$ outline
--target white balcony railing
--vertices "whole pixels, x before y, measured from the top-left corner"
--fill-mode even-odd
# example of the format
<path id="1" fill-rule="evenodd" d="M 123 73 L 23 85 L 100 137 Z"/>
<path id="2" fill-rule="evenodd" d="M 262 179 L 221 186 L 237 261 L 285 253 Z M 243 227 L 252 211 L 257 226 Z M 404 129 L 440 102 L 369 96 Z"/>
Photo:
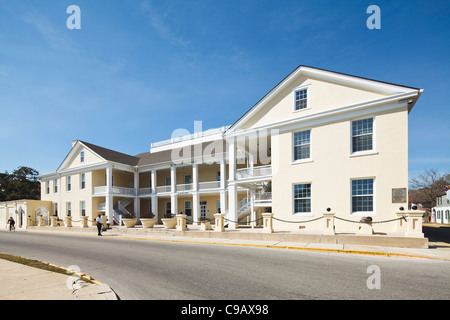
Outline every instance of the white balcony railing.
<path id="1" fill-rule="evenodd" d="M 259 193 L 255 193 L 255 202 L 263 203 L 267 202 L 271 202 L 272 198 L 272 193 L 270 192 L 257 192 Z"/>
<path id="2" fill-rule="evenodd" d="M 199 182 L 198 187 L 199 190 L 216 189 L 220 188 L 220 181 L 208 181 L 206 182 Z"/>
<path id="3" fill-rule="evenodd" d="M 171 192 L 171 186 L 169 185 L 165 186 L 157 186 L 156 188 L 156 192 L 159 193 L 164 193 Z"/>
<path id="4" fill-rule="evenodd" d="M 135 191 L 134 188 L 130 188 L 113 186 L 112 188 L 111 186 L 111 192 L 112 194 L 123 195 L 135 195 Z M 93 194 L 95 195 L 106 194 L 107 192 L 107 187 L 105 186 L 100 186 L 98 187 L 94 187 Z"/>
<path id="5" fill-rule="evenodd" d="M 190 191 L 194 188 L 193 187 L 192 183 L 188 183 L 190 184 L 180 184 L 176 185 L 176 191 L 179 192 L 183 192 Z"/>
<path id="6" fill-rule="evenodd" d="M 154 193 L 153 188 L 149 187 L 145 188 L 139 188 L 138 193 L 139 195 L 143 195 L 152 194 Z"/>
<path id="7" fill-rule="evenodd" d="M 271 165 L 266 165 L 268 166 L 263 166 L 246 168 L 238 169 L 236 172 L 236 177 L 239 181 L 239 179 L 244 179 L 260 177 L 269 176 L 272 174 L 272 169 Z"/>

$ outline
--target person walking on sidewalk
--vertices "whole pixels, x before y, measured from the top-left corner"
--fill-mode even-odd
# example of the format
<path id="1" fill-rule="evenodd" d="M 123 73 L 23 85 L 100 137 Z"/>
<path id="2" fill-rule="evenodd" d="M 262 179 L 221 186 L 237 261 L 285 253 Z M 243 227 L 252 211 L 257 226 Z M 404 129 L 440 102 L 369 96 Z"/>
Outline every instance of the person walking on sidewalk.
<path id="1" fill-rule="evenodd" d="M 101 231 L 102 231 L 103 223 L 103 219 L 102 219 L 100 214 L 98 214 L 98 217 L 96 219 L 98 232 L 98 236 L 102 236 Z"/>

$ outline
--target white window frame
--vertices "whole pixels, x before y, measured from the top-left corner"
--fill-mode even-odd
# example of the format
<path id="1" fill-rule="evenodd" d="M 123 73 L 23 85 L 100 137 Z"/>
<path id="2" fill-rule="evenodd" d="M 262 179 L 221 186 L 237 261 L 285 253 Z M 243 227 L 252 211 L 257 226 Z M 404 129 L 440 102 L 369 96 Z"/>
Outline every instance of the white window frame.
<path id="1" fill-rule="evenodd" d="M 376 202 L 376 178 L 374 177 L 360 177 L 356 178 L 352 178 L 350 181 L 350 215 L 355 216 L 375 216 L 376 214 L 376 206 L 375 208 Z M 372 179 L 373 181 L 372 205 L 372 210 L 374 211 L 358 211 L 354 212 L 353 209 L 353 196 L 352 189 L 353 181 L 360 180 L 365 180 L 367 179 Z"/>
<path id="2" fill-rule="evenodd" d="M 66 177 L 66 191 L 69 192 L 72 190 L 72 186 L 71 177 L 70 175 Z"/>
<path id="3" fill-rule="evenodd" d="M 80 201 L 80 217 L 85 216 L 86 216 L 86 202 L 84 201 Z"/>
<path id="4" fill-rule="evenodd" d="M 80 153 L 80 163 L 84 163 L 85 161 L 85 154 L 84 150 L 81 150 Z"/>
<path id="5" fill-rule="evenodd" d="M 50 194 L 50 180 L 46 180 L 46 194 Z"/>
<path id="6" fill-rule="evenodd" d="M 292 146 L 292 163 L 294 164 L 299 163 L 312 162 L 312 129 L 310 128 L 306 128 L 308 129 L 297 130 L 299 131 L 293 131 L 291 136 Z M 305 131 L 309 131 L 309 137 L 310 135 L 309 144 L 309 158 L 299 159 L 295 159 L 295 146 L 296 148 L 295 141 L 295 135 L 296 133 L 305 132 Z"/>
<path id="7" fill-rule="evenodd" d="M 80 188 L 81 190 L 85 190 L 86 188 L 86 175 L 85 173 L 81 173 L 80 176 Z"/>
<path id="8" fill-rule="evenodd" d="M 192 216 L 192 202 L 191 200 L 187 200 L 185 201 L 184 202 L 184 213 L 188 216 Z M 190 214 L 187 213 L 187 209 L 191 210 L 190 211 Z M 189 203 L 189 207 L 186 206 L 187 203 Z"/>
<path id="9" fill-rule="evenodd" d="M 295 88 L 294 87 L 292 91 L 293 93 L 293 112 L 300 112 L 302 111 L 311 109 L 310 96 L 311 98 L 311 88 L 310 90 L 311 85 L 309 84 L 307 85 L 303 85 Z M 305 108 L 299 109 L 296 108 L 296 101 L 297 103 L 296 97 L 296 93 L 299 91 L 303 91 L 301 90 L 306 90 L 306 94 L 307 94 L 306 100 L 307 104 Z"/>
<path id="10" fill-rule="evenodd" d="M 54 193 L 57 194 L 58 192 L 58 179 L 54 179 Z"/>
<path id="11" fill-rule="evenodd" d="M 351 120 L 350 123 L 350 156 L 352 157 L 359 156 L 370 155 L 379 154 L 376 150 L 376 120 L 375 116 L 371 117 L 363 117 Z M 360 151 L 353 151 L 353 123 L 357 121 L 365 120 L 368 119 L 372 119 L 372 149 L 368 150 Z"/>
<path id="12" fill-rule="evenodd" d="M 71 216 L 71 202 L 66 202 L 66 216 Z"/>
<path id="13" fill-rule="evenodd" d="M 295 216 L 313 216 L 313 185 L 311 181 L 308 181 L 304 182 L 299 182 L 293 183 L 291 187 L 292 201 L 292 215 Z M 295 186 L 298 185 L 307 185 L 309 184 L 310 186 L 310 198 L 309 196 L 310 202 L 310 211 L 308 212 L 295 212 L 295 199 L 296 201 L 295 194 Z"/>

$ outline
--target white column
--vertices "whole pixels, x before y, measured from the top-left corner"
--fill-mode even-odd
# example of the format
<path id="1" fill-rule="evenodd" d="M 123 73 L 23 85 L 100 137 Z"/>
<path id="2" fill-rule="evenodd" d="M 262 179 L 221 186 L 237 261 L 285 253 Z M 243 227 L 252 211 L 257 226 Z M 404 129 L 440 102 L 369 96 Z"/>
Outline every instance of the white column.
<path id="1" fill-rule="evenodd" d="M 226 211 L 226 206 L 227 208 L 226 201 L 226 175 L 226 167 L 225 160 L 223 157 L 220 162 L 220 203 L 221 213 L 227 212 Z"/>
<path id="2" fill-rule="evenodd" d="M 173 214 L 178 214 L 178 212 L 179 214 L 177 205 L 178 199 L 177 201 L 177 196 L 176 194 L 172 194 L 171 197 L 171 210 Z"/>
<path id="3" fill-rule="evenodd" d="M 153 213 L 156 220 L 157 222 L 158 220 L 158 206 L 157 204 L 158 200 L 157 196 L 152 196 L 151 199 L 151 207 L 152 213 Z"/>
<path id="4" fill-rule="evenodd" d="M 196 162 L 193 162 L 192 167 L 192 178 L 193 189 L 192 189 L 194 192 L 198 190 L 198 167 Z"/>
<path id="5" fill-rule="evenodd" d="M 140 217 L 140 201 L 138 197 L 139 185 L 139 172 L 136 170 L 134 173 L 134 190 L 135 194 L 134 201 L 134 210 L 135 218 L 139 219 Z"/>
<path id="6" fill-rule="evenodd" d="M 192 215 L 194 223 L 196 223 L 198 224 L 200 220 L 200 213 L 199 194 L 196 192 L 194 192 L 193 195 L 192 200 L 193 198 L 192 205 Z"/>
<path id="7" fill-rule="evenodd" d="M 171 168 L 171 210 L 173 214 L 178 214 L 177 200 L 176 189 L 176 168 L 177 167 L 173 166 Z"/>
<path id="8" fill-rule="evenodd" d="M 175 166 L 171 166 L 170 171 L 171 169 L 171 193 L 176 193 L 176 168 Z"/>
<path id="9" fill-rule="evenodd" d="M 255 192 L 254 190 L 250 190 L 250 199 L 249 199 L 251 206 L 250 217 L 251 223 L 251 227 L 254 228 L 255 226 L 255 217 L 254 206 L 255 196 Z"/>
<path id="10" fill-rule="evenodd" d="M 106 169 L 106 187 L 105 208 L 105 214 L 110 225 L 112 225 L 113 221 L 113 196 L 111 195 L 112 175 L 112 168 L 113 167 L 109 166 Z"/>
<path id="11" fill-rule="evenodd" d="M 151 187 L 153 191 L 152 193 L 154 194 L 156 193 L 157 179 L 157 172 L 154 168 L 154 170 L 151 170 L 151 182 L 150 180 Z"/>
<path id="12" fill-rule="evenodd" d="M 235 138 L 230 138 L 228 142 L 229 142 L 229 181 L 234 181 L 236 176 L 235 174 L 236 166 L 236 143 Z"/>
<path id="13" fill-rule="evenodd" d="M 229 146 L 229 177 L 228 194 L 228 198 L 229 202 L 227 219 L 232 221 L 227 221 L 230 228 L 238 228 L 237 219 L 237 213 L 238 215 L 237 208 L 237 187 L 234 183 L 236 176 L 236 142 L 234 137 L 228 140 Z"/>
<path id="14" fill-rule="evenodd" d="M 238 228 L 238 222 L 237 224 L 238 219 L 237 202 L 237 187 L 234 183 L 230 185 L 229 185 L 228 189 L 229 203 L 227 219 L 231 220 L 232 221 L 227 221 L 228 223 L 229 228 L 234 228 L 232 229 Z"/>

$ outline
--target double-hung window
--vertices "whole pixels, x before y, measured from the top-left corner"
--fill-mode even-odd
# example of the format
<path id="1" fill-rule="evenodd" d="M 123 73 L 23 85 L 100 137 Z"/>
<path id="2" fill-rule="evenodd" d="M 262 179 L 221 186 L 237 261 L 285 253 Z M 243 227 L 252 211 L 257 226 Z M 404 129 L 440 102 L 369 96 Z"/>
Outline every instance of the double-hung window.
<path id="1" fill-rule="evenodd" d="M 352 180 L 352 213 L 365 212 L 374 212 L 374 179 L 369 178 L 367 179 L 358 179 Z"/>
<path id="2" fill-rule="evenodd" d="M 46 184 L 46 194 L 50 194 L 50 182 L 48 179 L 45 184 Z"/>
<path id="3" fill-rule="evenodd" d="M 309 104 L 309 85 L 308 87 L 304 87 L 300 88 L 294 90 L 294 111 L 296 111 L 306 109 L 310 107 Z"/>
<path id="4" fill-rule="evenodd" d="M 294 187 L 294 214 L 295 214 L 311 213 L 311 185 L 310 183 L 307 183 L 303 184 L 295 184 Z"/>
<path id="5" fill-rule="evenodd" d="M 293 160 L 295 161 L 309 159 L 311 158 L 311 149 L 310 151 L 311 143 L 311 130 L 304 130 L 306 131 L 295 132 L 293 137 L 294 143 L 294 149 L 293 151 L 294 155 Z"/>
<path id="6" fill-rule="evenodd" d="M 80 154 L 80 161 L 82 164 L 85 160 L 85 155 L 84 151 L 81 151 Z"/>
<path id="7" fill-rule="evenodd" d="M 86 205 L 85 201 L 82 201 L 80 202 L 81 216 L 86 216 Z"/>
<path id="8" fill-rule="evenodd" d="M 187 216 L 191 216 L 192 212 L 192 202 L 190 201 L 186 201 L 184 202 L 185 208 L 185 213 Z"/>
<path id="9" fill-rule="evenodd" d="M 369 118 L 365 119 L 352 121 L 352 152 L 370 151 L 373 150 L 373 118 Z"/>
<path id="10" fill-rule="evenodd" d="M 54 179 L 54 193 L 58 193 L 58 179 Z"/>
<path id="11" fill-rule="evenodd" d="M 70 217 L 71 215 L 71 202 L 67 202 L 66 205 L 66 211 L 67 209 L 66 215 Z"/>
<path id="12" fill-rule="evenodd" d="M 67 176 L 67 191 L 71 191 L 71 176 Z"/>
<path id="13" fill-rule="evenodd" d="M 81 182 L 80 180 L 81 184 L 80 182 L 81 189 L 85 189 L 86 185 L 86 180 L 85 182 L 86 178 L 85 173 L 82 173 L 81 176 Z"/>

